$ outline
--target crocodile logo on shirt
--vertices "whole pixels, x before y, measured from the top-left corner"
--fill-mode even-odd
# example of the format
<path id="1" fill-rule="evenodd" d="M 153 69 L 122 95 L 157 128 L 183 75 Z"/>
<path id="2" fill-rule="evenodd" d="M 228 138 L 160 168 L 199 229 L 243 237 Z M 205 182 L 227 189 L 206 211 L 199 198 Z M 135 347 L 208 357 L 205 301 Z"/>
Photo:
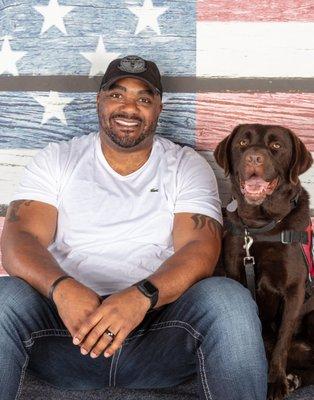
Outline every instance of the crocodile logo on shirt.
<path id="1" fill-rule="evenodd" d="M 149 191 L 152 192 L 157 192 L 160 190 L 157 188 L 153 188 Z"/>

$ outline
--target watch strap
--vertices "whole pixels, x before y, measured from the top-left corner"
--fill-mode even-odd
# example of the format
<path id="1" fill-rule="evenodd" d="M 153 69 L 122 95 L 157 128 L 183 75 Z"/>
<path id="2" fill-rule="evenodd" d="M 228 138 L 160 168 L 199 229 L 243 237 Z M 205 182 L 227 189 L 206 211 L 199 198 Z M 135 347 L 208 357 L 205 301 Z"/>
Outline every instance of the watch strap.
<path id="1" fill-rule="evenodd" d="M 149 310 L 153 309 L 157 303 L 158 302 L 159 292 L 158 288 L 152 284 L 149 280 L 145 279 L 142 280 L 134 284 L 133 286 L 136 286 L 140 292 L 150 299 L 151 303 Z M 153 291 L 151 292 L 146 289 L 145 286 L 146 282 L 147 283 L 152 287 Z"/>
<path id="2" fill-rule="evenodd" d="M 48 297 L 54 304 L 53 295 L 53 294 L 58 284 L 62 281 L 66 279 L 73 279 L 73 277 L 68 275 L 62 275 L 53 282 L 51 286 L 49 292 Z"/>

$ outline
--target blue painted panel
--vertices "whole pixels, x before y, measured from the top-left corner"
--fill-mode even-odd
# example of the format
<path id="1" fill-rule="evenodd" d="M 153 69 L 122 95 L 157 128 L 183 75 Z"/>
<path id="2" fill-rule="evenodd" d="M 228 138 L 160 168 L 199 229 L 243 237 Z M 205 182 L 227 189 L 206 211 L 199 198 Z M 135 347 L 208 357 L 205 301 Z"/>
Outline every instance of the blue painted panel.
<path id="1" fill-rule="evenodd" d="M 195 75 L 196 25 L 195 0 L 168 1 L 162 0 L 153 0 L 154 7 L 168 7 L 167 11 L 158 17 L 158 21 L 161 34 L 159 35 L 150 28 L 135 35 L 138 19 L 128 8 L 134 6 L 143 6 L 143 0 L 96 0 L 87 2 L 86 0 L 59 0 L 59 5 L 75 7 L 63 19 L 68 35 L 64 35 L 57 27 L 52 27 L 41 35 L 41 30 L 44 19 L 42 15 L 34 9 L 36 5 L 46 6 L 49 0 L 19 2 L 11 0 L 3 0 L 4 6 L 0 5 L 0 39 L 7 35 L 11 37 L 10 43 L 13 50 L 28 52 L 17 64 L 20 75 L 70 75 L 75 74 L 88 75 L 90 70 L 90 62 L 83 57 L 79 52 L 95 52 L 99 36 L 102 34 L 106 50 L 123 55 L 134 54 L 157 61 L 163 75 L 184 76 Z"/>
<path id="2" fill-rule="evenodd" d="M 0 148 L 25 148 L 30 149 L 43 147 L 51 141 L 67 140 L 75 136 L 80 136 L 98 130 L 98 123 L 96 111 L 95 93 L 59 93 L 60 98 L 73 98 L 73 101 L 64 107 L 64 112 L 67 125 L 62 124 L 60 120 L 54 117 L 41 125 L 44 109 L 32 96 L 49 97 L 47 92 L 0 92 Z M 165 93 L 163 97 L 164 108 L 159 121 L 158 133 L 177 142 L 195 146 L 195 126 L 196 122 L 195 105 L 195 94 Z"/>

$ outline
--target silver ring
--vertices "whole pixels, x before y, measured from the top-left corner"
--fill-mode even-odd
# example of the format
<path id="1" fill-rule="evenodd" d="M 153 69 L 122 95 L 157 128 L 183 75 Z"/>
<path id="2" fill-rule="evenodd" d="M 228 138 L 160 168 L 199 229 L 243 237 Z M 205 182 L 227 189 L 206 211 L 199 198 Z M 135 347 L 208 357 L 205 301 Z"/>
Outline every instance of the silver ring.
<path id="1" fill-rule="evenodd" d="M 115 334 L 111 332 L 111 331 L 107 329 L 104 333 L 105 334 L 113 339 L 115 338 Z"/>

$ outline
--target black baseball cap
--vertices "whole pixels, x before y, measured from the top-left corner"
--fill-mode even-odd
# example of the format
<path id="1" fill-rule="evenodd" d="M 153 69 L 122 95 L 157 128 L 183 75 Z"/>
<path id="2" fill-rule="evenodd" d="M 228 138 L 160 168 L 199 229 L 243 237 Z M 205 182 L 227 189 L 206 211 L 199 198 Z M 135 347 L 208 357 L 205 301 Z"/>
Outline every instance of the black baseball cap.
<path id="1" fill-rule="evenodd" d="M 129 55 L 125 57 L 113 60 L 109 65 L 101 81 L 100 90 L 109 88 L 109 86 L 119 79 L 123 78 L 128 77 L 139 79 L 147 83 L 152 89 L 156 93 L 162 96 L 162 91 L 161 76 L 159 70 L 157 66 L 153 61 L 145 60 L 139 56 L 133 55 Z"/>

